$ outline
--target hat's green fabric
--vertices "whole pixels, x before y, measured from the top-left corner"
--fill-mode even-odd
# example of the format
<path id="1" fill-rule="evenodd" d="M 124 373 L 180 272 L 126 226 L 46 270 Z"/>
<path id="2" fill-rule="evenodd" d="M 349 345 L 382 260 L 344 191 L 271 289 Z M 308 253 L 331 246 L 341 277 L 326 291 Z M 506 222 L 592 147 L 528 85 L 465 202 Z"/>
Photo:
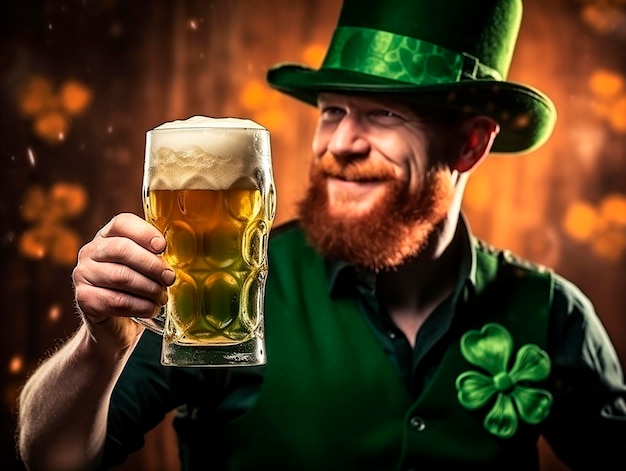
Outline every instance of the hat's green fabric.
<path id="1" fill-rule="evenodd" d="M 556 118 L 556 110 L 551 100 L 541 92 L 527 85 L 506 81 L 522 17 L 522 0 L 345 0 L 328 51 L 321 67 L 316 70 L 296 64 L 280 64 L 268 70 L 267 79 L 271 87 L 315 106 L 319 92 L 330 91 L 345 93 L 378 93 L 391 94 L 409 102 L 440 105 L 491 116 L 500 124 L 501 131 L 494 143 L 493 152 L 512 153 L 529 151 L 543 144 L 552 132 Z"/>

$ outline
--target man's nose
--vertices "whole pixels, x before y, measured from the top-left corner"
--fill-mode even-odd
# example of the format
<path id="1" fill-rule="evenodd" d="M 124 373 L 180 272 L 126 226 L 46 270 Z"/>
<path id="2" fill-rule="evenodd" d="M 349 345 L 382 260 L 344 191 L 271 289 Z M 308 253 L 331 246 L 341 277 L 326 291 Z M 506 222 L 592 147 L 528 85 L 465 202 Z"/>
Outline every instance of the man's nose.
<path id="1" fill-rule="evenodd" d="M 363 126 L 358 117 L 347 113 L 341 120 L 335 129 L 328 145 L 328 151 L 338 157 L 360 156 L 367 155 L 370 149 L 370 145 L 368 140 L 366 131 Z"/>

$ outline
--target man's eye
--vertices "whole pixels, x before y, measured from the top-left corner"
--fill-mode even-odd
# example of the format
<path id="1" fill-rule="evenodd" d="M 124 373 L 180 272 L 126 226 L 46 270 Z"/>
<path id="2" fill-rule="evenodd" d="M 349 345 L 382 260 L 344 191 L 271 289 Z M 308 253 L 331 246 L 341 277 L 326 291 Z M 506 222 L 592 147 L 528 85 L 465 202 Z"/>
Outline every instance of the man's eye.
<path id="1" fill-rule="evenodd" d="M 345 111 L 340 107 L 328 106 L 321 109 L 321 118 L 326 121 L 331 121 L 341 119 L 345 115 Z"/>
<path id="2" fill-rule="evenodd" d="M 401 116 L 392 111 L 384 109 L 374 110 L 368 113 L 368 117 L 371 121 L 376 123 L 390 125 L 402 123 L 406 120 Z"/>
<path id="3" fill-rule="evenodd" d="M 382 109 L 380 110 L 375 110 L 369 113 L 373 116 L 386 117 L 392 117 L 397 115 L 391 111 L 390 111 Z"/>

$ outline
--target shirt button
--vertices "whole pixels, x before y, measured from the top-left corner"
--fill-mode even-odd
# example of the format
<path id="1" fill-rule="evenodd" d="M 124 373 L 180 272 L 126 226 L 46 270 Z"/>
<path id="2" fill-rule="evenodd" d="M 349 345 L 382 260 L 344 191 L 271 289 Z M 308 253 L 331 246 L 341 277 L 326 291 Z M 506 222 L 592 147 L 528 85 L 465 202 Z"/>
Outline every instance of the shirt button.
<path id="1" fill-rule="evenodd" d="M 395 339 L 397 337 L 396 333 L 392 331 L 388 331 L 388 337 L 391 339 Z"/>
<path id="2" fill-rule="evenodd" d="M 424 430 L 426 427 L 425 422 L 421 417 L 415 416 L 410 419 L 410 425 L 416 432 L 420 432 Z"/>

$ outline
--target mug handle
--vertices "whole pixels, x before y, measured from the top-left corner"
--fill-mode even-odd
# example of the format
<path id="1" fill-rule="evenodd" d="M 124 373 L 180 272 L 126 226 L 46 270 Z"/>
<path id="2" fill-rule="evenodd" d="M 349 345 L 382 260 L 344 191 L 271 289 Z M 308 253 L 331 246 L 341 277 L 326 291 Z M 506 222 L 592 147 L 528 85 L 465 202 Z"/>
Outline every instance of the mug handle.
<path id="1" fill-rule="evenodd" d="M 134 321 L 144 326 L 153 332 L 159 335 L 163 336 L 165 323 L 165 307 L 162 307 L 158 314 L 153 318 L 147 318 L 131 317 Z"/>

